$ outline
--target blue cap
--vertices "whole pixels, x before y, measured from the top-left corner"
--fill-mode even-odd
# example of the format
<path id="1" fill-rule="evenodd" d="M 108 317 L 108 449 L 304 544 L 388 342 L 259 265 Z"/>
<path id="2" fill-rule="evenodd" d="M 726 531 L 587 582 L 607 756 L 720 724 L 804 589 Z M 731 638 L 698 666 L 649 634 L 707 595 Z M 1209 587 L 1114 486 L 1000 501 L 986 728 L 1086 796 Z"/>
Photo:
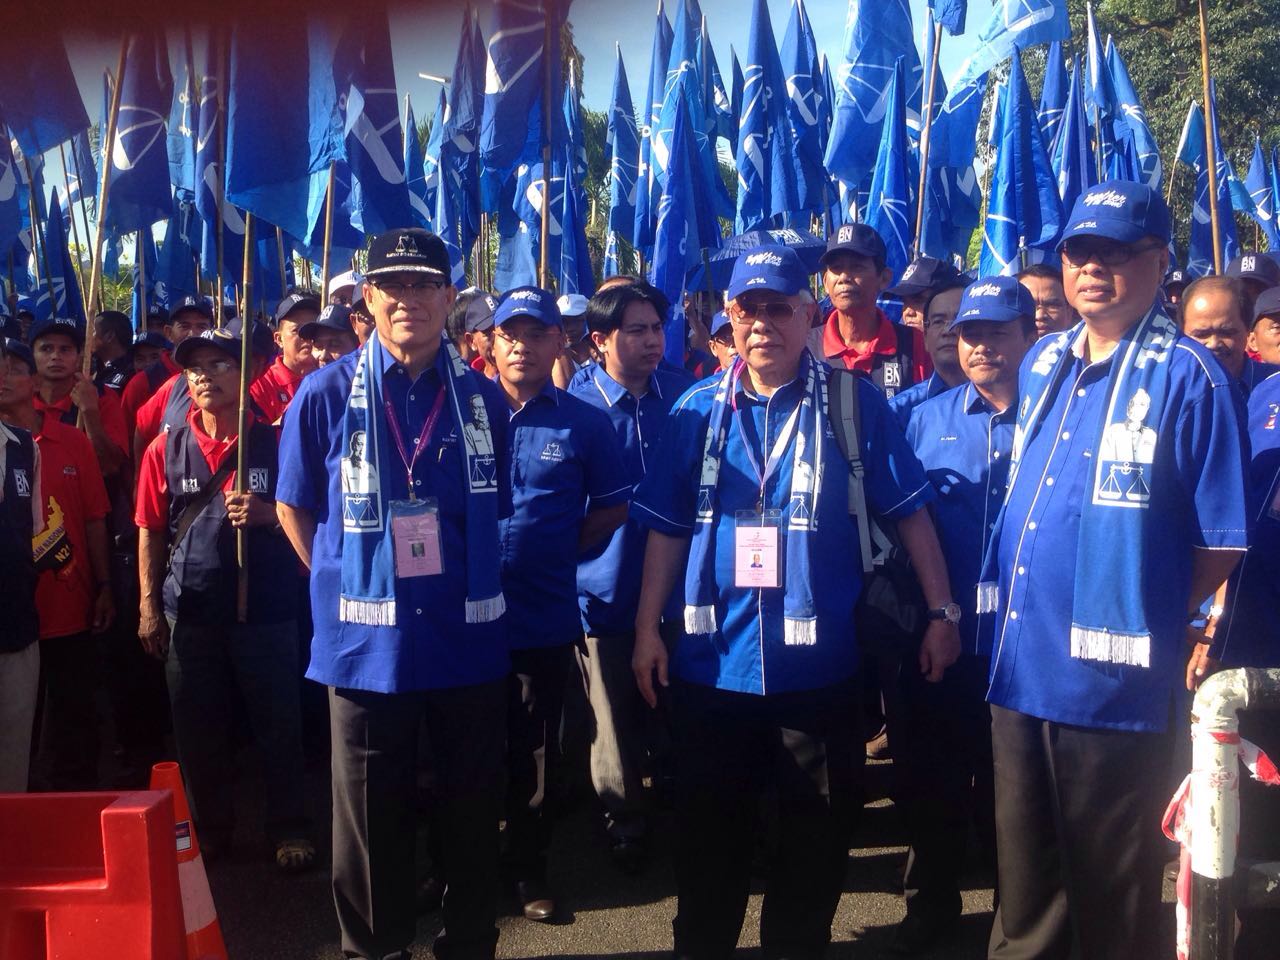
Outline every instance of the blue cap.
<path id="1" fill-rule="evenodd" d="M 1164 280 L 1163 284 L 1165 289 L 1175 286 L 1180 286 L 1184 287 L 1188 285 L 1190 281 L 1185 272 L 1179 269 L 1174 269 L 1169 271 Z"/>
<path id="2" fill-rule="evenodd" d="M 842 225 L 830 233 L 827 243 L 827 248 L 820 260 L 820 264 L 825 267 L 827 260 L 833 255 L 839 253 L 850 253 L 882 262 L 886 259 L 887 254 L 884 240 L 876 230 L 868 224 L 862 222 Z"/>
<path id="3" fill-rule="evenodd" d="M 464 329 L 467 333 L 484 331 L 492 329 L 493 325 L 494 315 L 498 305 L 498 298 L 489 293 L 482 293 L 471 301 L 467 308 L 464 318 Z"/>
<path id="4" fill-rule="evenodd" d="M 1231 260 L 1225 271 L 1225 275 L 1258 282 L 1267 288 L 1280 285 L 1280 265 L 1263 253 L 1255 252 L 1246 252 Z"/>
<path id="5" fill-rule="evenodd" d="M 326 330 L 337 332 L 345 332 L 354 338 L 355 334 L 350 322 L 352 308 L 341 304 L 334 303 L 326 306 L 319 313 L 317 318 L 303 325 L 299 330 L 300 335 L 307 339 L 313 339 L 320 332 Z"/>
<path id="6" fill-rule="evenodd" d="M 908 264 L 897 284 L 885 290 L 885 294 L 901 298 L 936 292 L 947 286 L 952 285 L 960 278 L 960 273 L 951 263 L 928 256 L 920 256 Z"/>
<path id="7" fill-rule="evenodd" d="M 547 291 L 535 286 L 524 286 L 508 290 L 499 301 L 493 316 L 493 324 L 497 327 L 510 320 L 522 317 L 527 317 L 537 320 L 547 326 L 563 326 L 562 316 L 553 295 Z"/>
<path id="8" fill-rule="evenodd" d="M 712 319 L 709 330 L 710 336 L 715 337 L 730 323 L 730 319 L 724 310 L 720 310 L 715 313 Z"/>
<path id="9" fill-rule="evenodd" d="M 143 331 L 136 334 L 132 342 L 133 346 L 148 346 L 157 348 L 168 351 L 173 349 L 173 344 L 160 333 L 153 331 Z"/>
<path id="10" fill-rule="evenodd" d="M 85 331 L 83 325 L 76 319 L 69 317 L 45 317 L 36 319 L 30 326 L 28 338 L 28 343 L 33 345 L 40 337 L 55 333 L 60 333 L 71 337 L 76 344 L 78 349 L 83 349 L 85 338 Z"/>
<path id="11" fill-rule="evenodd" d="M 791 296 L 806 288 L 808 280 L 808 272 L 796 252 L 789 247 L 777 245 L 766 245 L 740 254 L 734 264 L 727 295 L 731 300 L 754 290 L 766 290 Z"/>
<path id="12" fill-rule="evenodd" d="M 279 303 L 274 314 L 274 321 L 277 326 L 294 312 L 303 309 L 311 310 L 318 314 L 322 308 L 319 299 L 313 295 L 303 292 L 294 292 L 285 296 Z"/>
<path id="13" fill-rule="evenodd" d="M 207 297 L 199 296 L 192 296 L 188 295 L 175 302 L 169 314 L 168 319 L 171 324 L 181 313 L 195 311 L 209 320 L 213 320 L 213 308 Z"/>
<path id="14" fill-rule="evenodd" d="M 1144 184 L 1121 180 L 1108 180 L 1091 188 L 1077 198 L 1067 222 L 1062 241 L 1077 237 L 1098 237 L 1125 243 L 1133 243 L 1147 236 L 1155 236 L 1167 245 L 1171 235 L 1171 221 L 1169 208 L 1159 192 Z"/>
<path id="15" fill-rule="evenodd" d="M 1036 304 L 1029 290 L 1013 277 L 997 275 L 981 278 L 968 286 L 964 292 L 956 315 L 949 328 L 973 321 L 1013 322 L 1023 317 L 1035 318 Z"/>
<path id="16" fill-rule="evenodd" d="M 174 352 L 174 360 L 181 367 L 187 366 L 194 352 L 202 347 L 213 347 L 225 353 L 239 363 L 241 356 L 242 345 L 238 330 L 232 331 L 230 324 L 221 328 L 209 329 L 196 336 L 188 337 L 179 344 Z"/>
<path id="17" fill-rule="evenodd" d="M 1255 302 L 1254 307 L 1253 320 L 1255 324 L 1264 316 L 1280 316 L 1280 287 L 1272 287 L 1260 293 Z"/>
<path id="18" fill-rule="evenodd" d="M 28 367 L 33 376 L 37 370 L 33 353 L 30 347 L 17 338 L 5 337 L 3 346 L 6 354 L 21 359 Z"/>

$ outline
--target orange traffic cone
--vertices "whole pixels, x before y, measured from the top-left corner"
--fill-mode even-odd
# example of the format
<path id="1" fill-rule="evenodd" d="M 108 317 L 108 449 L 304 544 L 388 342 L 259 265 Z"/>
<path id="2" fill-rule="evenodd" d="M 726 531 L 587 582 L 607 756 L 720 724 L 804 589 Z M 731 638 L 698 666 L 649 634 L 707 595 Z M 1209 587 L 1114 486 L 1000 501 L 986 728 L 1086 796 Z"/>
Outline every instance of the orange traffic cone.
<path id="1" fill-rule="evenodd" d="M 150 784 L 152 790 L 170 790 L 173 795 L 177 861 L 185 923 L 188 960 L 229 960 L 222 936 L 178 764 L 174 762 L 161 762 L 153 766 Z"/>

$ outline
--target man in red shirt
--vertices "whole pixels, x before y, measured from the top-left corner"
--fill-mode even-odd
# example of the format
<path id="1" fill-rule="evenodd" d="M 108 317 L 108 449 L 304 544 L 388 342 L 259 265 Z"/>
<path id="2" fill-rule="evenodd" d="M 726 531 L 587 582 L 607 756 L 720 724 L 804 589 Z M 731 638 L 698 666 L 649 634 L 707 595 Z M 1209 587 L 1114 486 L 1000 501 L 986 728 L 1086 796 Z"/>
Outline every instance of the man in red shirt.
<path id="1" fill-rule="evenodd" d="M 301 336 L 301 328 L 317 318 L 321 310 L 319 300 L 308 294 L 295 292 L 288 295 L 280 303 L 275 313 L 275 342 L 281 352 L 270 368 L 251 385 L 250 393 L 269 423 L 278 425 L 304 376 L 317 368 L 317 361 L 313 355 L 310 342 Z"/>
<path id="2" fill-rule="evenodd" d="M 834 306 L 824 325 L 811 331 L 808 346 L 813 355 L 831 365 L 842 364 L 847 368 L 868 374 L 889 398 L 929 376 L 933 370 L 920 330 L 892 323 L 875 302 L 893 277 L 886 265 L 884 241 L 872 227 L 859 223 L 840 226 L 830 237 L 827 250 L 822 259 L 824 288 Z"/>
<path id="3" fill-rule="evenodd" d="M 157 393 L 162 386 L 173 381 L 180 371 L 167 352 L 159 356 L 159 362 L 147 368 L 131 380 L 124 390 L 121 401 L 130 437 L 134 436 L 138 411 L 148 399 Z M 209 301 L 203 297 L 187 296 L 176 305 L 164 328 L 164 335 L 174 349 L 188 337 L 197 336 L 213 327 L 213 312 Z M 140 460 L 145 444 L 139 447 L 135 444 L 132 448 L 136 465 Z"/>
<path id="4" fill-rule="evenodd" d="M 61 421 L 52 408 L 41 406 L 37 392 L 37 360 L 24 345 L 7 343 L 8 369 L 0 395 L 0 420 L 30 431 L 39 450 L 39 472 L 45 528 L 33 543 L 39 575 L 36 590 L 40 643 L 41 707 L 37 707 L 40 738 L 41 766 L 47 768 L 48 787 L 59 790 L 97 790 L 98 722 L 95 705 L 101 673 L 95 635 L 104 632 L 115 618 L 110 583 L 108 535 L 105 519 L 110 505 L 94 448 L 85 433 Z M 36 336 L 37 345 L 66 335 L 56 334 L 51 338 Z"/>

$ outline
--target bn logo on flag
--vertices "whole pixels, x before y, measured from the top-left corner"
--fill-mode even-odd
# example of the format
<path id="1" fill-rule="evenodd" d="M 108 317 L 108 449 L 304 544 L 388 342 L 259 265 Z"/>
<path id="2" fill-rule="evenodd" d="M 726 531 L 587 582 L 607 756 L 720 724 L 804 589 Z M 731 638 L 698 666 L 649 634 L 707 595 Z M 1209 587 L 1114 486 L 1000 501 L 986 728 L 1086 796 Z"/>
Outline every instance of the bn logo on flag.
<path id="1" fill-rule="evenodd" d="M 268 481 L 268 468 L 250 468 L 248 475 L 248 480 L 249 492 L 257 494 L 266 494 L 269 488 Z"/>

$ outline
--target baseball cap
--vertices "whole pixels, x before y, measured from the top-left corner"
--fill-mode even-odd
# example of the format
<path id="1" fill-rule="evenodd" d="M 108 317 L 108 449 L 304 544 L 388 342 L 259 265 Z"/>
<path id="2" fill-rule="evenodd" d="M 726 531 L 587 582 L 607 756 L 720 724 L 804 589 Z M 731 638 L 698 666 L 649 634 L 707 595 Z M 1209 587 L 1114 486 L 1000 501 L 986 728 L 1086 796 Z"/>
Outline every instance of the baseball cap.
<path id="1" fill-rule="evenodd" d="M 76 344 L 77 349 L 83 349 L 85 338 L 85 331 L 83 325 L 76 319 L 69 317 L 45 317 L 36 319 L 30 326 L 28 338 L 28 343 L 33 346 L 39 338 L 49 334 L 58 333 L 70 336 Z"/>
<path id="2" fill-rule="evenodd" d="M 969 321 L 1013 322 L 1023 317 L 1035 317 L 1036 304 L 1029 290 L 1014 277 L 997 275 L 981 278 L 969 285 L 962 296 L 957 313 L 949 327 L 953 328 Z"/>
<path id="3" fill-rule="evenodd" d="M 479 332 L 491 329 L 494 324 L 494 314 L 498 306 L 498 299 L 490 293 L 485 293 L 473 299 L 466 311 L 464 319 L 464 332 Z"/>
<path id="4" fill-rule="evenodd" d="M 886 249 L 883 240 L 877 231 L 866 223 L 843 224 L 830 234 L 825 252 L 819 262 L 823 267 L 833 254 L 847 252 L 883 262 L 886 257 Z"/>
<path id="5" fill-rule="evenodd" d="M 1125 243 L 1133 243 L 1147 236 L 1154 236 L 1167 244 L 1171 235 L 1170 211 L 1159 191 L 1138 182 L 1109 179 L 1086 191 L 1078 197 L 1067 220 L 1068 225 L 1061 238 L 1063 242 L 1074 237 L 1098 237 Z"/>
<path id="6" fill-rule="evenodd" d="M 33 375 L 37 372 L 33 353 L 30 347 L 18 338 L 12 337 L 4 337 L 4 352 L 8 355 L 19 358 L 26 364 Z"/>
<path id="7" fill-rule="evenodd" d="M 1280 287 L 1272 287 L 1260 293 L 1255 302 L 1253 316 L 1253 321 L 1255 325 L 1262 317 L 1274 315 L 1280 316 Z"/>
<path id="8" fill-rule="evenodd" d="M 959 272 L 951 263 L 928 256 L 920 256 L 911 262 L 904 270 L 901 277 L 896 285 L 885 290 L 886 294 L 901 298 L 916 296 L 934 291 L 955 280 L 960 276 Z"/>
<path id="9" fill-rule="evenodd" d="M 352 308 L 339 304 L 331 304 L 324 307 L 320 312 L 318 317 L 302 326 L 299 332 L 305 339 L 312 339 L 315 335 L 323 330 L 331 330 L 339 332 L 344 332 L 355 335 L 350 323 Z"/>
<path id="10" fill-rule="evenodd" d="M 563 295 L 555 302 L 561 317 L 575 317 L 585 315 L 588 308 L 588 298 L 583 295 L 574 293 Z"/>
<path id="11" fill-rule="evenodd" d="M 167 319 L 169 323 L 173 323 L 179 315 L 188 312 L 196 312 L 212 322 L 213 316 L 212 306 L 207 298 L 188 295 L 184 297 L 175 304 Z"/>
<path id="12" fill-rule="evenodd" d="M 1228 265 L 1225 271 L 1226 275 L 1259 282 L 1269 287 L 1280 285 L 1280 265 L 1266 255 L 1256 252 L 1249 252 L 1234 258 Z"/>
<path id="13" fill-rule="evenodd" d="M 143 331 L 136 334 L 131 343 L 135 346 L 148 346 L 157 348 L 168 351 L 173 349 L 173 344 L 160 333 L 153 331 Z"/>
<path id="14" fill-rule="evenodd" d="M 740 254 L 734 264 L 727 295 L 729 299 L 735 299 L 745 293 L 757 290 L 768 290 L 790 296 L 805 288 L 808 280 L 808 274 L 796 252 L 788 247 L 768 244 Z"/>
<path id="15" fill-rule="evenodd" d="M 319 313 L 321 305 L 318 299 L 313 295 L 299 292 L 295 292 L 287 295 L 280 301 L 274 313 L 274 322 L 277 326 L 293 312 L 300 309 L 310 309 Z"/>
<path id="16" fill-rule="evenodd" d="M 720 310 L 713 315 L 709 329 L 709 333 L 711 337 L 716 337 L 724 328 L 730 324 L 730 319 L 724 310 Z"/>
<path id="17" fill-rule="evenodd" d="M 1178 269 L 1170 271 L 1166 276 L 1163 284 L 1165 289 L 1175 286 L 1181 286 L 1185 287 L 1190 282 L 1184 271 Z"/>
<path id="18" fill-rule="evenodd" d="M 213 346 L 239 363 L 242 350 L 242 343 L 238 330 L 233 331 L 230 324 L 221 328 L 207 330 L 196 336 L 189 337 L 181 342 L 174 352 L 174 360 L 180 366 L 185 368 L 189 363 L 194 352 L 203 347 Z"/>
<path id="19" fill-rule="evenodd" d="M 401 272 L 423 273 L 449 284 L 451 275 L 450 257 L 444 242 L 439 236 L 421 228 L 407 228 L 402 230 L 391 230 L 375 236 L 370 242 L 365 279 Z"/>
<path id="20" fill-rule="evenodd" d="M 331 298 L 336 294 L 344 289 L 354 289 L 359 283 L 361 278 L 354 269 L 337 275 L 330 279 L 328 287 L 328 297 Z"/>
<path id="21" fill-rule="evenodd" d="M 499 301 L 493 316 L 493 324 L 498 327 L 510 320 L 522 317 L 527 317 L 537 320 L 546 326 L 563 326 L 563 320 L 555 299 L 548 291 L 532 286 L 524 286 L 508 290 Z"/>

